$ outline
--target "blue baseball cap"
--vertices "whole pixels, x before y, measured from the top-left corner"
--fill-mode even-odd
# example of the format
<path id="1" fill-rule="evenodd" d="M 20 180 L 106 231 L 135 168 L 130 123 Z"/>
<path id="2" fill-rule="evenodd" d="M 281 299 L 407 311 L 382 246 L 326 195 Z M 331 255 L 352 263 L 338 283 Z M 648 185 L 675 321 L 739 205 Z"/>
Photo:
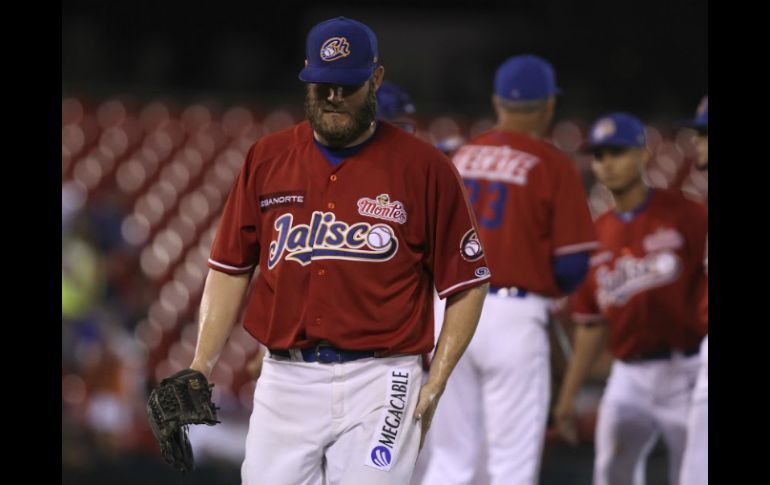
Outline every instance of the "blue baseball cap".
<path id="1" fill-rule="evenodd" d="M 378 60 L 378 43 L 374 32 L 367 26 L 357 21 L 343 17 L 338 17 L 320 23 L 313 27 L 308 34 L 306 42 L 306 64 L 299 74 L 299 80 L 310 83 L 323 83 L 347 85 L 359 85 L 368 80 L 376 69 Z"/>
<path id="2" fill-rule="evenodd" d="M 627 113 L 618 112 L 605 115 L 594 122 L 590 129 L 587 142 L 580 150 L 584 152 L 592 152 L 601 147 L 620 147 L 629 148 L 646 146 L 646 136 L 644 127 L 639 119 Z"/>
<path id="3" fill-rule="evenodd" d="M 561 92 L 556 85 L 554 69 L 548 61 L 535 55 L 519 55 L 508 58 L 496 71 L 494 86 L 494 92 L 498 97 L 508 100 L 516 101 L 542 99 Z"/>
<path id="4" fill-rule="evenodd" d="M 398 86 L 391 82 L 384 80 L 377 91 L 377 119 L 393 120 L 401 116 L 414 114 L 416 111 L 414 104 L 410 96 Z"/>
<path id="5" fill-rule="evenodd" d="M 695 117 L 690 124 L 693 127 L 699 129 L 708 129 L 708 94 L 701 99 L 701 100 L 696 111 Z"/>

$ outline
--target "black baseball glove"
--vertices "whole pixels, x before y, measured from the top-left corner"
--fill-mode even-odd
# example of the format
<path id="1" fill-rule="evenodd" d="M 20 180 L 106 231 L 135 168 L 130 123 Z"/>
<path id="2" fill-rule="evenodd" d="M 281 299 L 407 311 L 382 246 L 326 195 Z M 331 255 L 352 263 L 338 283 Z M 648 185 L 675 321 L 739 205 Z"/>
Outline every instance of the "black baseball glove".
<path id="1" fill-rule="evenodd" d="M 216 414 L 217 408 L 211 400 L 211 389 L 213 385 L 209 385 L 204 375 L 194 369 L 185 369 L 163 380 L 150 394 L 147 405 L 149 420 L 154 435 L 160 446 L 161 452 L 165 461 L 183 473 L 190 471 L 194 468 L 194 458 L 188 435 L 188 427 L 192 424 L 201 424 L 214 425 L 219 423 Z"/>

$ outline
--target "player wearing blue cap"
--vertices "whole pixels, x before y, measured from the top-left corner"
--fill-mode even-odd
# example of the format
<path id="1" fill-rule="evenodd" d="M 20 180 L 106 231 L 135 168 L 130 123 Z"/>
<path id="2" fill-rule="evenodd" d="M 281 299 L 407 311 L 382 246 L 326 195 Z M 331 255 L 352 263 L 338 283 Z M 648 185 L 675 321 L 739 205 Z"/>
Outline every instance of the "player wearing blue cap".
<path id="1" fill-rule="evenodd" d="M 386 80 L 384 80 L 377 91 L 377 119 L 384 120 L 398 126 L 408 132 L 414 134 L 416 131 L 416 123 L 413 116 L 416 112 L 415 106 L 409 94 L 396 84 Z"/>
<path id="2" fill-rule="evenodd" d="M 449 382 L 431 432 L 431 454 L 423 483 L 427 485 L 473 484 L 478 472 L 485 470 L 493 485 L 534 485 L 538 480 L 550 395 L 550 351 L 547 330 L 550 299 L 571 293 L 588 271 L 589 251 L 597 245 L 585 193 L 575 163 L 543 139 L 552 121 L 558 91 L 550 62 L 533 55 L 521 55 L 508 58 L 496 71 L 492 101 L 497 115 L 497 126 L 468 141 L 453 153 L 453 160 L 465 182 L 479 225 L 479 234 L 493 275 L 477 332 Z M 485 442 L 488 448 L 488 462 L 480 462 L 480 452 Z"/>
<path id="3" fill-rule="evenodd" d="M 701 364 L 693 395 L 687 427 L 687 443 L 682 465 L 682 470 L 680 478 L 680 485 L 706 485 L 708 481 L 708 333 L 702 342 L 700 352 Z M 689 125 L 697 131 L 696 146 L 698 153 L 697 167 L 702 170 L 708 169 L 708 97 L 704 96 L 697 109 L 695 117 Z M 706 279 L 704 291 L 700 306 L 700 313 L 703 320 L 708 326 L 708 279 Z M 708 253 L 707 251 L 705 266 L 707 273 L 708 267 Z"/>
<path id="4" fill-rule="evenodd" d="M 708 168 L 708 96 L 705 96 L 701 101 L 696 111 L 695 117 L 689 125 L 697 131 L 696 146 L 698 157 L 696 164 L 699 169 L 704 170 Z"/>
<path id="5" fill-rule="evenodd" d="M 585 150 L 593 154 L 592 170 L 599 181 L 613 194 L 614 207 L 597 218 L 595 224 L 600 246 L 592 256 L 589 274 L 571 299 L 572 318 L 577 324 L 574 336 L 574 350 L 568 366 L 554 413 L 559 431 L 567 438 L 574 435 L 574 403 L 576 395 L 598 355 L 607 343 L 614 358 L 611 372 L 599 407 L 595 438 L 594 485 L 643 484 L 647 458 L 658 439 L 662 437 L 668 452 L 669 484 L 677 485 L 686 439 L 686 426 L 693 388 L 699 365 L 699 345 L 706 332 L 698 311 L 705 276 L 703 264 L 708 223 L 706 208 L 702 204 L 689 200 L 680 191 L 651 188 L 644 180 L 644 167 L 649 157 L 644 126 L 636 117 L 626 113 L 611 113 L 600 118 L 592 125 Z"/>

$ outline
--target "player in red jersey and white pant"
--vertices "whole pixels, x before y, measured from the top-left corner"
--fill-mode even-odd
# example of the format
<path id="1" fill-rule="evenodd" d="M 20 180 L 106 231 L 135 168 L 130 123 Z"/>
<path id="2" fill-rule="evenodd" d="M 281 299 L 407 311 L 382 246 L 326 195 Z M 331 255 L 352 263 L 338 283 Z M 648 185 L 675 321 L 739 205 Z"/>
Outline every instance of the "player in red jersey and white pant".
<path id="1" fill-rule="evenodd" d="M 493 101 L 498 117 L 497 127 L 477 137 L 458 149 L 452 159 L 464 180 L 479 226 L 479 236 L 493 275 L 476 334 L 453 373 L 435 417 L 431 439 L 431 456 L 423 483 L 429 485 L 469 484 L 483 466 L 493 485 L 529 485 L 537 483 L 550 397 L 550 353 L 547 331 L 549 299 L 571 292 L 588 271 L 588 252 L 597 245 L 585 193 L 575 165 L 555 147 L 541 139 L 552 121 L 557 90 L 553 70 L 548 62 L 531 54 L 509 58 L 497 71 Z M 478 456 L 485 441 L 488 449 L 488 462 L 480 465 Z"/>
<path id="2" fill-rule="evenodd" d="M 701 364 L 692 400 L 687 429 L 687 443 L 682 463 L 680 485 L 707 485 L 708 481 L 708 334 L 706 334 L 700 349 Z M 697 132 L 696 147 L 698 157 L 696 163 L 697 170 L 708 170 L 708 99 L 706 95 L 701 101 L 696 111 L 696 115 L 691 125 Z M 708 280 L 706 277 L 704 292 L 700 306 L 700 313 L 704 324 L 708 327 Z M 706 259 L 704 263 L 706 274 L 708 274 L 708 246 L 706 246 Z"/>
<path id="3" fill-rule="evenodd" d="M 573 357 L 569 363 L 555 412 L 558 427 L 567 436 L 574 423 L 574 397 L 607 339 L 614 359 L 610 376 L 600 404 L 595 439 L 596 449 L 593 484 L 598 485 L 644 484 L 646 458 L 661 435 L 668 450 L 669 484 L 676 485 L 685 444 L 687 419 L 692 392 L 699 366 L 698 349 L 705 332 L 697 312 L 704 279 L 703 261 L 708 222 L 706 206 L 687 199 L 678 191 L 652 189 L 644 181 L 643 172 L 648 156 L 644 127 L 638 119 L 625 113 L 614 113 L 600 118 L 591 128 L 587 149 L 594 153 L 593 170 L 597 179 L 613 193 L 615 207 L 598 218 L 595 223 L 600 246 L 591 258 L 591 271 L 572 299 L 576 327 Z"/>
<path id="4" fill-rule="evenodd" d="M 420 445 L 452 369 L 474 334 L 490 273 L 476 235 L 475 222 L 456 169 L 437 149 L 387 122 L 375 122 L 375 93 L 384 76 L 374 32 L 362 23 L 340 17 L 316 25 L 308 34 L 305 66 L 299 78 L 307 84 L 305 109 L 309 120 L 263 138 L 252 146 L 226 203 L 209 259 L 210 269 L 202 298 L 199 336 L 192 368 L 209 375 L 231 330 L 251 275 L 260 266 L 244 312 L 244 328 L 269 349 L 256 387 L 242 470 L 243 484 L 368 484 L 401 485 L 409 482 Z M 421 355 L 434 347 L 432 296 L 434 285 L 448 302 L 447 313 L 428 378 L 423 384 Z"/>

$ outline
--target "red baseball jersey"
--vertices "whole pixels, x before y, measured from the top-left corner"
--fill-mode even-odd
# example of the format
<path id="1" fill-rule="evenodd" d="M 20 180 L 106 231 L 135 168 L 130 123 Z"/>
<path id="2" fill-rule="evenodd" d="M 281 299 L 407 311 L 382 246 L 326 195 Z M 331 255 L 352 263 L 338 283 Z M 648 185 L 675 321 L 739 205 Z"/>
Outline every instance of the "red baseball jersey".
<path id="1" fill-rule="evenodd" d="M 471 140 L 454 154 L 453 161 L 463 179 L 478 222 L 479 234 L 492 274 L 491 285 L 502 287 L 514 286 L 546 296 L 559 296 L 563 294 L 555 282 L 552 266 L 554 256 L 593 249 L 598 245 L 584 188 L 574 163 L 556 148 L 545 141 L 533 138 L 525 134 L 493 129 Z"/>
<path id="2" fill-rule="evenodd" d="M 630 218 L 611 210 L 598 218 L 596 224 L 600 247 L 591 258 L 591 268 L 587 277 L 572 297 L 574 320 L 578 323 L 598 322 L 604 316 L 609 324 L 609 347 L 614 356 L 620 359 L 635 358 L 666 350 L 688 350 L 697 348 L 706 332 L 699 315 L 699 304 L 702 297 L 704 278 L 704 250 L 708 227 L 707 210 L 702 204 L 687 199 L 678 191 L 650 189 L 648 199 Z"/>
<path id="3" fill-rule="evenodd" d="M 272 349 L 305 348 L 325 339 L 336 347 L 352 350 L 374 350 L 382 355 L 427 353 L 433 349 L 433 284 L 443 298 L 486 282 L 491 277 L 476 233 L 475 220 L 463 192 L 461 179 L 449 160 L 438 149 L 387 123 L 381 121 L 371 141 L 360 151 L 333 167 L 315 144 L 308 121 L 259 140 L 250 150 L 227 201 L 211 251 L 209 268 L 229 274 L 249 273 L 259 264 L 260 270 L 244 312 L 244 327 L 258 340 Z"/>

